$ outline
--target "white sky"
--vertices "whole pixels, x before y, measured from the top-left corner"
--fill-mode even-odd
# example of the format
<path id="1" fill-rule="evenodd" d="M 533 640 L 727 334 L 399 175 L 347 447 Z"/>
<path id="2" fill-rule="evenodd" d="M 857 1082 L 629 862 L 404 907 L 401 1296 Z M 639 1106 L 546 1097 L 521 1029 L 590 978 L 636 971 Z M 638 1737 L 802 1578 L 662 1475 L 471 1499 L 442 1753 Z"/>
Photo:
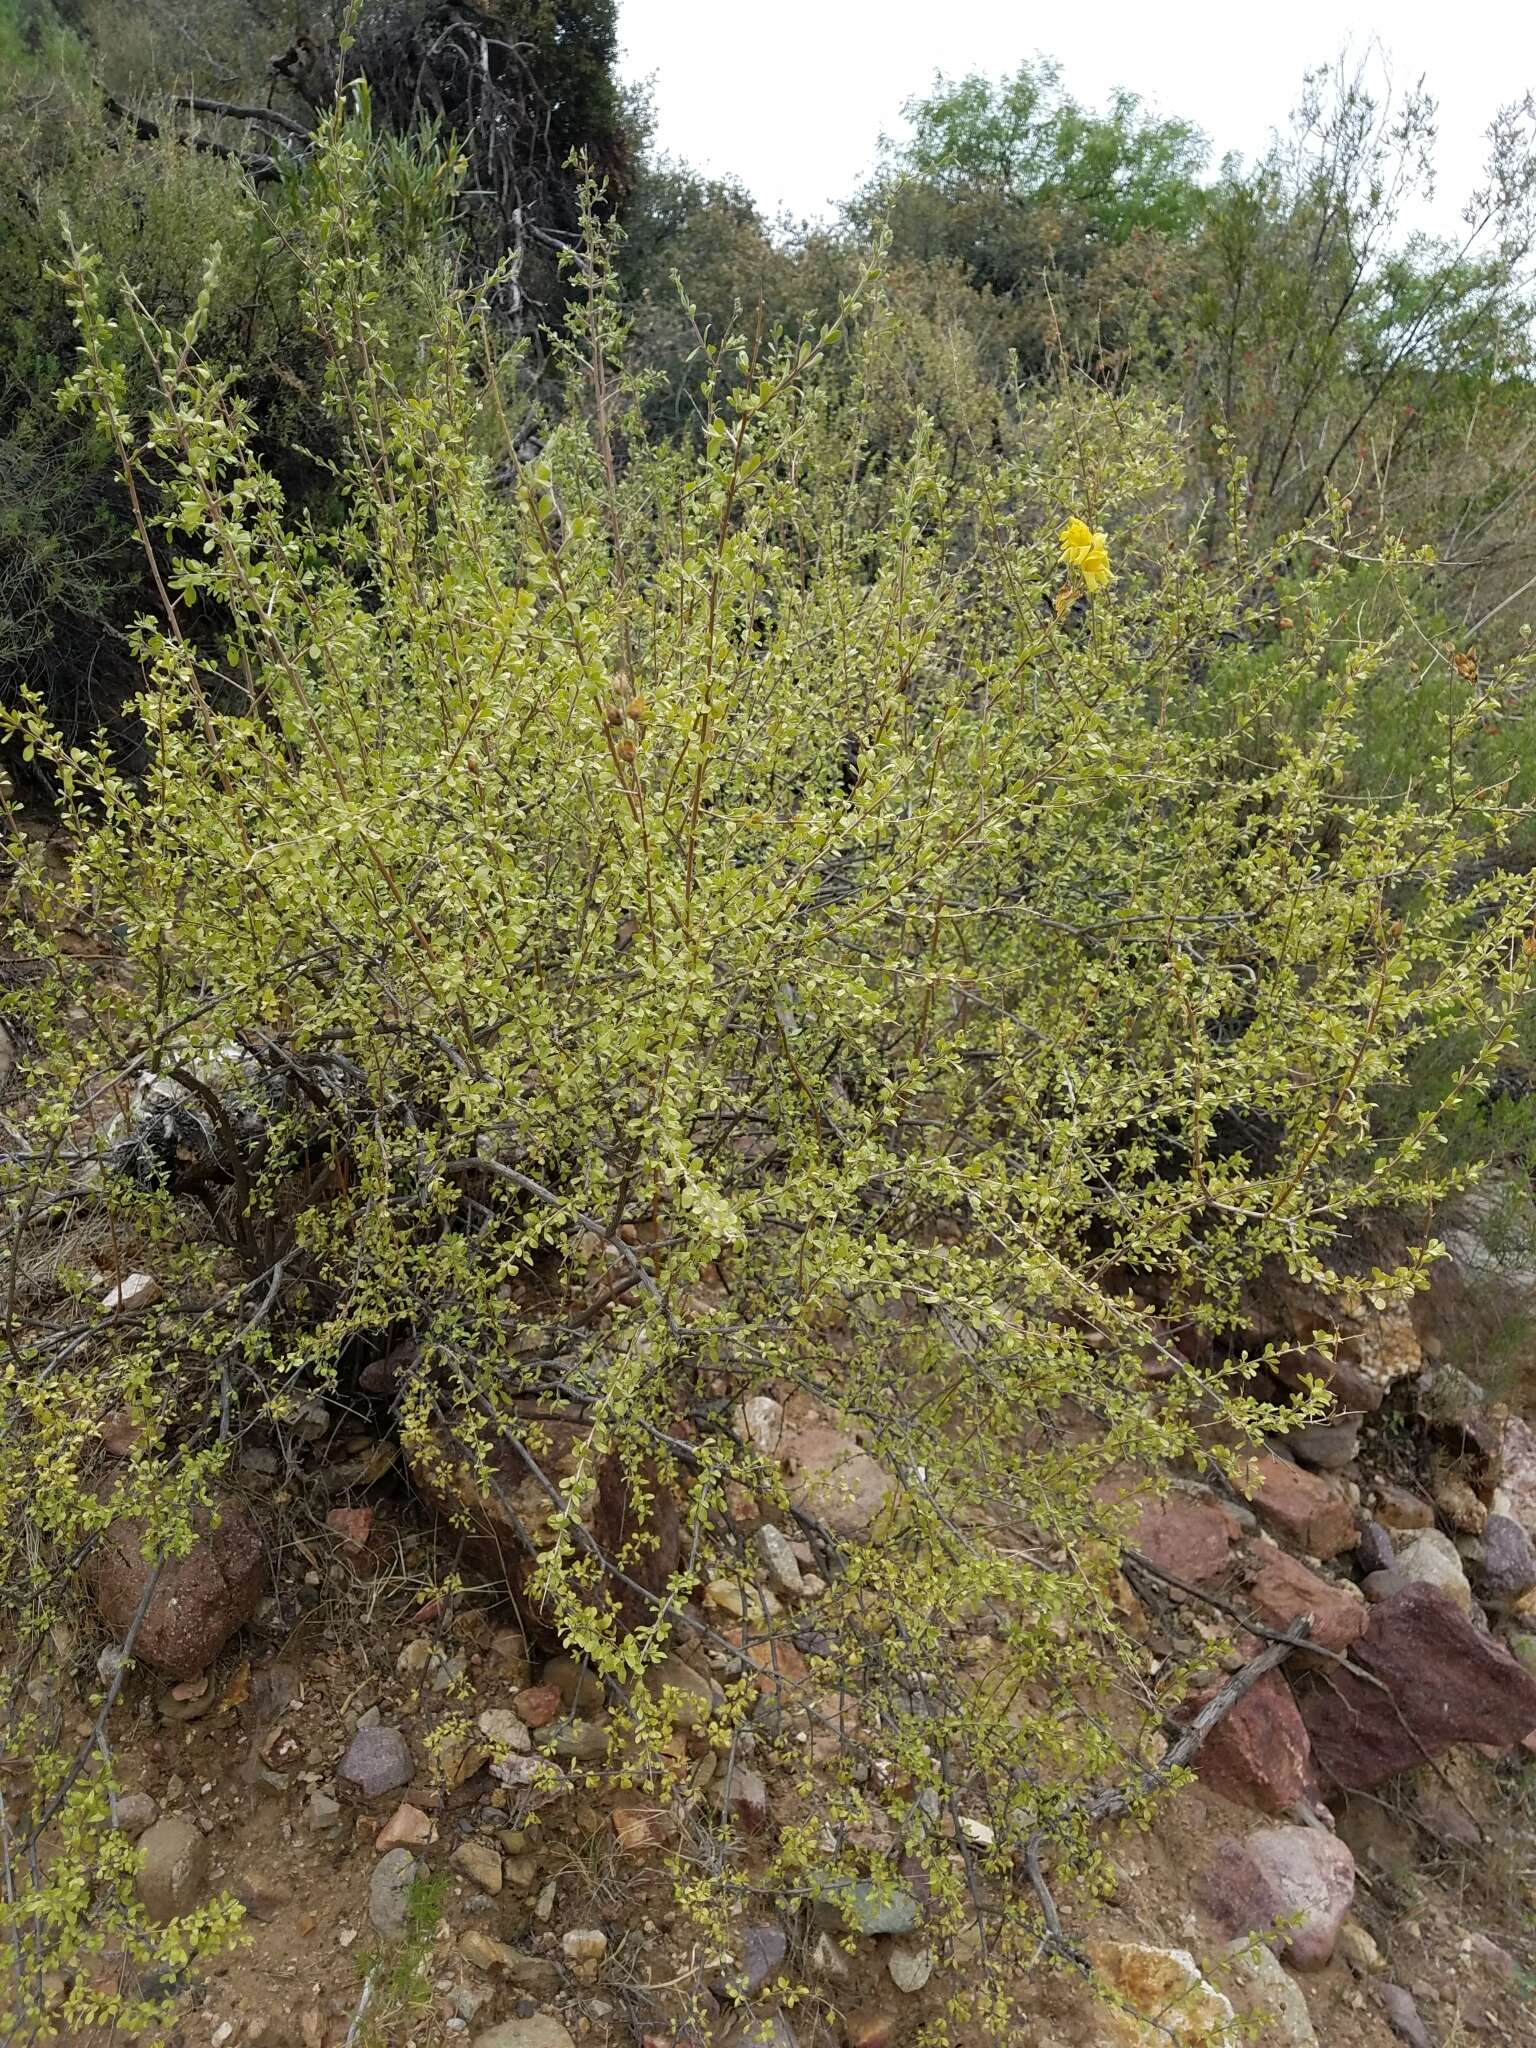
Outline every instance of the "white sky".
<path id="1" fill-rule="evenodd" d="M 620 33 L 626 79 L 652 82 L 659 147 L 704 171 L 738 175 L 770 215 L 815 216 L 851 192 L 874 162 L 880 132 L 899 133 L 901 104 L 927 87 L 936 71 L 1003 73 L 1041 52 L 1061 61 L 1067 91 L 1092 108 L 1123 84 L 1160 112 L 1190 118 L 1209 135 L 1215 163 L 1230 149 L 1254 157 L 1294 106 L 1304 69 L 1331 61 L 1347 45 L 1359 55 L 1380 41 L 1400 88 L 1426 74 L 1440 105 L 1439 191 L 1431 214 L 1417 222 L 1450 233 L 1484 160 L 1483 131 L 1498 106 L 1536 88 L 1536 5 L 1529 0 L 1487 0 L 1459 7 L 1437 0 L 1288 0 L 1282 5 L 1211 0 L 1094 0 L 1053 8 L 1020 5 L 1018 0 L 776 0 L 754 9 L 724 0 L 620 0 Z"/>

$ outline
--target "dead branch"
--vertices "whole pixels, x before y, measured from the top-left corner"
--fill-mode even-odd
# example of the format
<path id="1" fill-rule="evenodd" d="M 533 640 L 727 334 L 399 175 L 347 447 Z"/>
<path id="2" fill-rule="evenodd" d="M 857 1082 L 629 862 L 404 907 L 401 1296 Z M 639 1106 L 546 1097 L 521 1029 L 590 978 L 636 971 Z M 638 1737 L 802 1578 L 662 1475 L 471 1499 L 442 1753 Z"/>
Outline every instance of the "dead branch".
<path id="1" fill-rule="evenodd" d="M 1070 1801 L 1051 1824 L 1034 1829 L 1025 1847 L 1025 1871 L 1040 1908 L 1052 1949 L 1085 1973 L 1090 1971 L 1089 1959 L 1063 1935 L 1059 1914 L 1041 1865 L 1041 1854 L 1052 1827 L 1079 1815 L 1091 1824 L 1125 1817 L 1132 1811 L 1133 1800 L 1153 1792 L 1192 1760 L 1210 1734 L 1260 1680 L 1282 1665 L 1295 1649 L 1305 1646 L 1310 1635 L 1311 1621 L 1303 1616 L 1229 1680 L 1195 1716 L 1159 1764 L 1141 1772 L 1131 1787 L 1109 1787 L 1088 1799 Z"/>
<path id="2" fill-rule="evenodd" d="M 312 141 L 312 132 L 299 121 L 270 107 L 260 107 L 207 98 L 190 92 L 172 95 L 170 104 L 179 109 L 250 122 L 257 125 L 274 127 L 306 143 Z"/>
<path id="3" fill-rule="evenodd" d="M 184 147 L 236 164 L 256 183 L 275 182 L 281 175 L 276 159 L 266 154 L 246 154 L 203 135 L 186 135 L 177 133 L 174 139 Z M 115 95 L 98 88 L 101 92 L 102 106 L 110 117 L 131 128 L 138 140 L 159 141 L 164 132 L 158 122 L 125 106 Z"/>

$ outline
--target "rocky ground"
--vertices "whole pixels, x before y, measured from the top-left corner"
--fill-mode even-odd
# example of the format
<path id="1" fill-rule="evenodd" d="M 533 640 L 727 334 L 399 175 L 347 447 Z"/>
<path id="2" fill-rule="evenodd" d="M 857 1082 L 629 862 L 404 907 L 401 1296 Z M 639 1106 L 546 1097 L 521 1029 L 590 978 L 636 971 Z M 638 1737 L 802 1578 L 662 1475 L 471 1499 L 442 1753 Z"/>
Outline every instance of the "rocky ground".
<path id="1" fill-rule="evenodd" d="M 834 1910 L 746 1916 L 716 1954 L 677 1909 L 667 1860 L 743 1856 L 801 1810 L 796 1785 L 743 1735 L 723 1758 L 699 1735 L 725 1671 L 685 1645 L 653 1679 L 679 1704 L 674 1796 L 643 1802 L 608 1770 L 608 1701 L 577 1663 L 534 1654 L 493 1577 L 435 1595 L 442 1540 L 390 1477 L 394 1449 L 367 1410 L 317 1413 L 282 1445 L 250 1440 L 221 1519 L 154 1594 L 136 1648 L 162 1675 L 131 1677 L 113 1725 L 124 1782 L 117 1820 L 142 1849 L 141 1893 L 162 1917 L 226 1889 L 245 1906 L 243 1940 L 182 1988 L 172 2042 L 234 2048 L 466 2042 L 478 2048 L 770 2041 L 782 2048 L 915 2044 L 975 1956 L 929 1946 L 917 1894 L 854 1900 L 852 1935 Z M 1125 1603 L 1152 1666 L 1211 1652 L 1214 1685 L 1306 1615 L 1310 1645 L 1245 1693 L 1199 1752 L 1196 1778 L 1145 1831 L 1110 1829 L 1113 1892 L 1078 1935 L 1121 2010 L 1107 2008 L 1072 1971 L 1037 1970 L 1020 1988 L 1036 2048 L 1095 2048 L 1250 2038 L 1298 2047 L 1536 2039 L 1536 1440 L 1519 1364 L 1520 1288 L 1492 1297 L 1466 1251 L 1416 1313 L 1372 1312 L 1340 1327 L 1335 1356 L 1320 1358 L 1321 1307 L 1286 1287 L 1255 1301 L 1253 1338 L 1282 1348 L 1264 1388 L 1278 1407 L 1309 1370 L 1331 1380 L 1342 1414 L 1268 1446 L 1236 1489 L 1180 1475 L 1141 1515 L 1125 1565 Z M 889 1482 L 833 1417 L 763 1398 L 739 1422 L 782 1458 L 792 1491 L 836 1500 L 847 1527 L 869 1522 Z M 763 1595 L 812 1626 L 823 1583 L 793 1533 L 768 1524 L 754 1538 Z M 143 1591 L 143 1563 L 127 1529 L 97 1563 L 96 1611 L 120 1629 Z M 747 1620 L 738 1588 L 709 1592 L 722 1630 Z M 679 2020 L 683 1998 L 704 1986 L 702 2033 Z M 1149 1399 L 1169 1364 L 1149 1361 Z M 1497 1365 L 1503 1397 L 1476 1374 Z"/>

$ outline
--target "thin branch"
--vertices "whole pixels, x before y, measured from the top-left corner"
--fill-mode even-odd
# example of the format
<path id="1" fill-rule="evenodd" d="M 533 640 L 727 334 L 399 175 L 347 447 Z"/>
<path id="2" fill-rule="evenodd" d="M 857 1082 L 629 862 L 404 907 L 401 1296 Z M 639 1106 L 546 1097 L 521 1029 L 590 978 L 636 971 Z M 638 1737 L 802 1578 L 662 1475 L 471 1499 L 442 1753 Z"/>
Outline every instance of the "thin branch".
<path id="1" fill-rule="evenodd" d="M 313 140 L 313 132 L 298 120 L 272 109 L 206 98 L 192 93 L 172 94 L 171 104 L 178 108 L 217 116 L 244 120 L 276 127 L 293 136 L 308 142 Z"/>

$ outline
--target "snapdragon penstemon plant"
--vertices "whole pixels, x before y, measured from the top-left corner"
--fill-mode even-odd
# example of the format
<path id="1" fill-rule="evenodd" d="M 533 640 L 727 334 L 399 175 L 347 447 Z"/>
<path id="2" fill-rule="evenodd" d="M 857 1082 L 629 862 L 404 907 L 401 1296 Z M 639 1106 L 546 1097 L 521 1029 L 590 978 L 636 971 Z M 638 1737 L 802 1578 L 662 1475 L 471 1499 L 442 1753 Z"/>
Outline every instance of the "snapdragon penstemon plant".
<path id="1" fill-rule="evenodd" d="M 626 1684 L 677 1642 L 713 1657 L 728 1686 L 719 1739 L 747 1717 L 794 1777 L 777 1829 L 746 1857 L 676 1859 L 679 1895 L 723 1941 L 736 1894 L 765 1889 L 789 1901 L 924 1873 L 935 1940 L 982 1927 L 980 2018 L 1003 2026 L 1009 1967 L 1039 1952 L 1041 1907 L 1020 1866 L 1040 1829 L 1059 1896 L 1099 1867 L 1075 1796 L 1132 1773 L 1160 1703 L 1118 1603 L 1109 1480 L 1227 1444 L 1257 1418 L 1236 1371 L 1188 1366 L 1150 1392 L 1142 1356 L 1179 1322 L 1219 1343 L 1264 1259 L 1315 1278 L 1350 1215 L 1434 1194 L 1437 1101 L 1386 1146 L 1371 1107 L 1423 1044 L 1472 1030 L 1450 1100 L 1497 1054 L 1528 984 L 1532 888 L 1485 859 L 1505 825 L 1498 790 L 1452 801 L 1434 777 L 1367 807 L 1346 795 L 1357 694 L 1383 654 L 1359 644 L 1300 737 L 1280 714 L 1317 665 L 1305 635 L 1234 684 L 1235 648 L 1265 638 L 1259 563 L 1211 569 L 1177 525 L 1179 448 L 1162 414 L 1085 390 L 1003 395 L 988 435 L 942 440 L 898 371 L 903 335 L 873 273 L 824 332 L 706 342 L 698 434 L 667 441 L 646 428 L 601 234 L 589 218 L 559 422 L 521 463 L 515 392 L 475 303 L 444 286 L 409 373 L 378 344 L 383 274 L 356 131 L 339 120 L 317 165 L 298 254 L 343 456 L 332 528 L 297 524 L 254 445 L 237 378 L 73 256 L 80 359 L 68 391 L 113 442 L 165 582 L 161 610 L 138 627 L 146 763 L 132 776 L 24 709 L 9 723 L 57 777 L 68 858 L 13 839 L 15 947 L 33 959 L 28 1090 L 9 1106 L 10 1293 L 1 1376 L 0 1565 L 18 1635 L 5 1672 L 8 1743 L 35 1758 L 1 1815 L 12 1877 L 0 1910 L 26 2000 L 66 1948 L 143 1941 L 100 1810 L 104 1748 L 80 1769 L 36 1677 L 78 1563 L 110 1513 L 132 1509 L 174 1555 L 246 1433 L 331 1393 L 357 1344 L 412 1337 L 395 1412 L 420 1483 L 490 1488 L 509 1440 L 547 1480 L 527 1596 L 606 1677 Z M 893 1485 L 862 1535 L 802 1519 L 828 1581 L 808 1637 L 750 1586 L 740 1490 L 783 1517 L 782 1477 L 734 1418 L 764 1392 L 856 1432 Z M 179 1075 L 205 1174 L 130 1144 L 147 1077 Z M 610 1767 L 670 1798 L 677 1751 L 641 1687 Z M 103 1316 L 90 1262 L 154 1271 L 162 1298 L 127 1329 Z M 116 1410 L 138 1428 L 109 1505 L 97 1485 L 97 1422 Z M 605 1551 L 597 1492 L 617 1474 L 634 1534 Z M 153 405 L 127 410 L 125 355 L 153 365 Z M 218 1912 L 166 1936 L 184 1950 L 223 1931 Z M 743 1582 L 736 1617 L 696 1596 L 716 1581 Z M 1219 647 L 1225 683 L 1214 712 L 1203 681 Z"/>

